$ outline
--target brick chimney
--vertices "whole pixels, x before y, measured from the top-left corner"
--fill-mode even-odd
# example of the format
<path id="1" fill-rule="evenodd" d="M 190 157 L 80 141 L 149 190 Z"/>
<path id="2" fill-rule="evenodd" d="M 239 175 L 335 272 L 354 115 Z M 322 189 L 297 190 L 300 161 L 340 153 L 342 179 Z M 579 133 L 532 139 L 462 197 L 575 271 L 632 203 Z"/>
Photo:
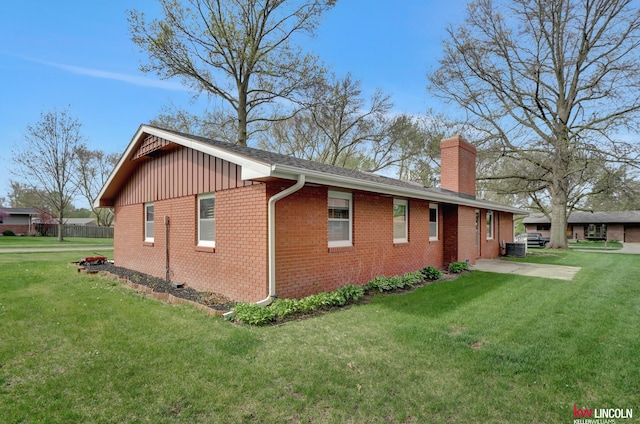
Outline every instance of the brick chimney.
<path id="1" fill-rule="evenodd" d="M 440 144 L 441 156 L 441 188 L 464 194 L 470 195 L 475 197 L 476 193 L 476 148 L 468 142 L 459 134 L 449 138 L 443 139 Z"/>

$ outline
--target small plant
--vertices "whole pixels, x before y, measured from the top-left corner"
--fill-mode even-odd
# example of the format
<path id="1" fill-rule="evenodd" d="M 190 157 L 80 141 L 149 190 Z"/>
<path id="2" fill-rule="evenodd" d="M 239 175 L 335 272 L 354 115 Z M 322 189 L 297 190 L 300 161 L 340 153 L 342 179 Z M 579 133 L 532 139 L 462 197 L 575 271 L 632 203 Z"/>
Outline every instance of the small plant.
<path id="1" fill-rule="evenodd" d="M 340 295 L 344 297 L 346 303 L 355 302 L 359 300 L 363 296 L 365 292 L 364 288 L 360 286 L 351 285 L 347 285 L 340 288 L 336 290 Z"/>
<path id="2" fill-rule="evenodd" d="M 253 325 L 264 325 L 276 320 L 276 309 L 269 307 L 265 307 L 252 303 L 246 303 L 242 302 L 235 305 L 233 309 L 235 313 L 235 319 L 242 322 Z"/>
<path id="3" fill-rule="evenodd" d="M 442 276 L 442 272 L 434 267 L 433 266 L 429 266 L 422 269 L 421 272 L 425 279 L 432 281 L 439 280 Z"/>
<path id="4" fill-rule="evenodd" d="M 465 262 L 454 262 L 449 264 L 449 272 L 454 273 L 461 273 L 464 271 L 468 270 L 469 268 L 468 264 Z"/>
<path id="5" fill-rule="evenodd" d="M 2 232 L 3 237 L 4 236 L 15 236 L 15 235 L 14 231 L 10 230 L 11 229 L 7 229 Z"/>

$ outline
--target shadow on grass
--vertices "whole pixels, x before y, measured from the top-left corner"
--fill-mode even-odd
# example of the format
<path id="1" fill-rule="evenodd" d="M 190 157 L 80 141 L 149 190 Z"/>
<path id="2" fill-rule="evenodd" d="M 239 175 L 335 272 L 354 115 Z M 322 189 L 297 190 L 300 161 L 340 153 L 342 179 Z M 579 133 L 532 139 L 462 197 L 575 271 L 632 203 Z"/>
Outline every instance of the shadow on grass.
<path id="1" fill-rule="evenodd" d="M 382 306 L 398 312 L 425 317 L 436 317 L 456 310 L 483 297 L 513 280 L 514 276 L 509 275 L 474 271 L 465 274 L 452 281 L 443 281 L 422 287 L 412 292 L 395 295 L 377 297 L 374 301 Z"/>

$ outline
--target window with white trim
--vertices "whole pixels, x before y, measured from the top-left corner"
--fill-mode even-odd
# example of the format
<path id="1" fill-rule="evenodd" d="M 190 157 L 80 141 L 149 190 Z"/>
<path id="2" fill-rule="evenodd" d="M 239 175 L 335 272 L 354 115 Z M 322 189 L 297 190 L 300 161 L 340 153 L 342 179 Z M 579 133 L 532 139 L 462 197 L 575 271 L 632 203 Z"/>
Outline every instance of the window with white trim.
<path id="1" fill-rule="evenodd" d="M 408 242 L 408 201 L 403 199 L 393 199 L 393 239 L 394 243 L 404 243 Z"/>
<path id="2" fill-rule="evenodd" d="M 343 247 L 352 245 L 352 193 L 333 191 L 328 191 L 328 243 L 329 247 Z"/>
<path id="3" fill-rule="evenodd" d="M 151 203 L 144 203 L 144 242 L 154 242 L 154 205 L 151 201 Z"/>
<path id="4" fill-rule="evenodd" d="M 215 247 L 215 193 L 199 194 L 198 197 L 198 246 L 202 246 Z"/>
<path id="5" fill-rule="evenodd" d="M 433 241 L 438 240 L 438 204 L 429 204 L 429 240 Z"/>
<path id="6" fill-rule="evenodd" d="M 492 240 L 494 237 L 494 212 L 492 211 L 486 211 L 486 228 L 487 234 L 486 236 L 487 240 Z"/>

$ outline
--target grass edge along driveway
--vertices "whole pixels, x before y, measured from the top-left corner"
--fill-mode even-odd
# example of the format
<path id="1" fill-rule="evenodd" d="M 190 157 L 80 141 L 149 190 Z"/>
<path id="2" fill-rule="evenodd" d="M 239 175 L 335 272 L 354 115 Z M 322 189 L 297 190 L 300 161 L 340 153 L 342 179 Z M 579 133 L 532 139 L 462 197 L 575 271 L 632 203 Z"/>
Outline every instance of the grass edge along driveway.
<path id="1" fill-rule="evenodd" d="M 555 256 L 534 257 L 528 260 L 584 267 L 572 282 L 475 272 L 453 281 L 427 286 L 406 294 L 376 296 L 369 303 L 278 326 L 259 328 L 234 325 L 186 306 L 172 306 L 143 297 L 111 280 L 77 273 L 67 262 L 75 259 L 74 253 L 0 254 L 0 415 L 6 423 L 69 422 L 223 422 L 301 422 L 324 423 L 363 422 L 453 422 L 457 423 L 572 422 L 575 404 L 579 408 L 632 408 L 640 415 L 640 341 L 636 334 L 640 324 L 640 286 L 636 283 L 635 256 L 568 252 Z"/>

